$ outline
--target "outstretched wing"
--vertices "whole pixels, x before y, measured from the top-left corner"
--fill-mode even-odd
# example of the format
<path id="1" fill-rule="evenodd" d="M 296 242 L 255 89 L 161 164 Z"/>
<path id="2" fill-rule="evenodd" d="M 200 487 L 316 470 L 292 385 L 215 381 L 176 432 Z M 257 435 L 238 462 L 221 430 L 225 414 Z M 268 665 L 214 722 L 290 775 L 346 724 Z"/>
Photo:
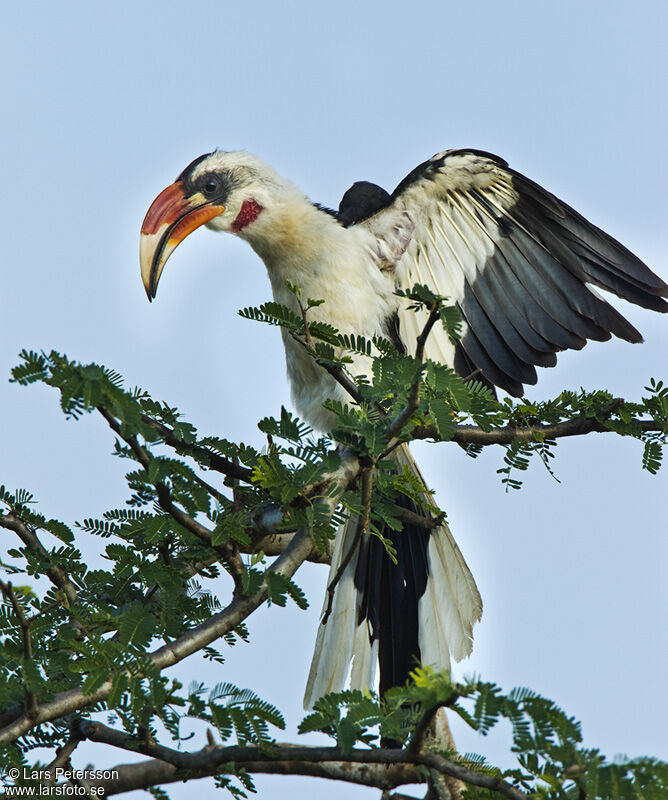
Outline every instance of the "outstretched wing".
<path id="1" fill-rule="evenodd" d="M 630 342 L 642 342 L 641 334 L 593 289 L 598 286 L 642 307 L 663 312 L 668 311 L 668 286 L 626 248 L 541 187 L 508 167 L 507 163 L 494 155 L 474 150 L 451 150 L 439 154 L 415 168 L 390 195 L 375 195 L 363 224 L 383 240 L 397 215 L 409 216 L 414 227 L 411 239 L 395 266 L 398 287 L 407 288 L 418 282 L 456 302 L 464 321 L 462 338 L 454 348 L 442 332 L 431 334 L 427 356 L 451 365 L 463 376 L 472 374 L 515 395 L 522 395 L 523 385 L 537 382 L 535 366 L 554 366 L 559 350 L 582 348 L 588 339 L 607 340 L 613 334 Z M 413 312 L 400 312 L 401 337 L 407 348 L 413 348 L 423 320 Z"/>

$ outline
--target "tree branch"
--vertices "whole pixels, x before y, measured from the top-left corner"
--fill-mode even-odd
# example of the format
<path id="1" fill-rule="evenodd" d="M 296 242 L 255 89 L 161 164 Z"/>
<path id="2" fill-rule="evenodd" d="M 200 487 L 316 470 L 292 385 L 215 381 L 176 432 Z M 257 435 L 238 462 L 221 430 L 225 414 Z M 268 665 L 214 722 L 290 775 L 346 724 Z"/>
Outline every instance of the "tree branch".
<path id="1" fill-rule="evenodd" d="M 239 592 L 243 575 L 245 571 L 237 549 L 226 543 L 213 548 L 211 544 L 212 531 L 198 522 L 173 503 L 169 489 L 164 483 L 155 483 L 159 505 L 180 524 L 219 553 L 235 584 L 235 591 Z M 253 542 L 252 553 L 262 550 L 267 555 L 281 554 L 295 534 L 278 534 L 272 533 L 283 519 L 283 511 L 279 508 L 271 508 L 252 520 L 253 527 L 260 533 L 267 534 L 261 539 Z M 123 436 L 118 420 L 103 407 L 99 405 L 98 410 L 113 431 L 127 443 L 144 469 L 148 469 L 152 457 L 148 451 L 138 443 L 136 436 Z M 309 495 L 315 492 L 322 493 L 323 486 L 327 486 L 337 479 L 336 473 L 324 476 L 317 485 L 305 487 L 304 494 Z M 320 563 L 328 563 L 328 558 L 323 559 L 314 548 L 307 560 L 314 560 Z M 353 468 L 354 474 L 346 479 L 345 488 L 357 475 L 357 470 Z M 247 470 L 243 473 L 248 479 L 253 471 Z M 357 466 L 357 458 L 351 459 Z M 239 466 L 230 461 L 232 467 Z M 166 428 L 157 422 L 158 427 Z M 205 488 L 210 489 L 207 484 Z"/>
<path id="2" fill-rule="evenodd" d="M 0 589 L 5 597 L 11 605 L 20 627 L 23 646 L 23 658 L 27 661 L 32 661 L 33 657 L 33 652 L 30 631 L 30 620 L 27 620 L 23 608 L 19 602 L 14 591 L 11 583 L 0 580 Z M 37 716 L 37 701 L 33 692 L 24 684 L 25 692 L 25 700 L 27 715 L 33 719 Z"/>
<path id="3" fill-rule="evenodd" d="M 81 741 L 79 738 L 69 738 L 62 747 L 58 748 L 56 752 L 56 756 L 50 764 L 46 767 L 45 771 L 48 775 L 47 784 L 52 785 L 55 781 L 55 773 L 56 769 L 64 767 L 70 763 L 70 757 Z"/>
<path id="4" fill-rule="evenodd" d="M 268 534 L 261 538 L 255 538 L 250 546 L 239 544 L 239 553 L 257 555 L 260 551 L 266 556 L 272 557 L 280 555 L 290 543 L 296 534 L 292 532 Z M 183 574 L 191 577 L 204 571 L 209 567 L 219 562 L 217 555 L 209 558 L 196 563 L 183 564 L 181 569 Z M 305 560 L 312 563 L 325 565 L 330 564 L 333 550 L 333 542 L 330 541 L 329 546 L 325 551 L 321 553 L 314 545 L 310 554 Z"/>
<path id="5" fill-rule="evenodd" d="M 413 796 L 408 795 L 401 793 L 396 792 L 392 792 L 389 790 L 384 790 L 381 796 L 381 800 L 419 800 Z M 427 800 L 427 798 L 424 799 Z"/>
<path id="6" fill-rule="evenodd" d="M 415 359 L 420 363 L 422 363 L 424 356 L 424 351 L 427 340 L 436 322 L 440 319 L 441 309 L 439 304 L 436 302 L 430 310 L 429 316 L 422 330 L 417 339 L 416 344 Z"/>
<path id="7" fill-rule="evenodd" d="M 295 535 L 295 533 L 277 533 L 268 535 L 260 539 L 254 541 L 252 551 L 249 547 L 248 552 L 255 553 L 261 551 L 267 556 L 276 556 L 283 552 Z M 323 564 L 330 564 L 333 548 L 333 542 L 330 542 L 329 548 L 323 552 L 319 552 L 315 545 L 306 560 L 312 563 Z M 241 547 L 241 551 L 245 553 L 245 549 Z"/>
<path id="8" fill-rule="evenodd" d="M 50 555 L 33 530 L 14 513 L 10 512 L 0 516 L 0 526 L 16 533 L 27 548 L 48 562 Z M 71 605 L 77 601 L 77 591 L 75 586 L 64 569 L 59 566 L 51 566 L 46 569 L 46 574 L 53 585 L 64 593 Z M 79 627 L 78 623 L 74 621 Z"/>
<path id="9" fill-rule="evenodd" d="M 169 489 L 164 483 L 159 482 L 155 484 L 160 507 L 171 515 L 173 519 L 206 544 L 218 554 L 218 558 L 231 576 L 234 582 L 236 592 L 240 592 L 242 587 L 242 581 L 245 570 L 238 552 L 229 542 L 214 546 L 211 541 L 213 533 L 210 529 L 198 522 L 179 507 L 173 503 Z"/>
<path id="10" fill-rule="evenodd" d="M 80 725 L 81 734 L 86 738 L 125 750 L 146 755 L 170 765 L 172 770 L 161 770 L 164 777 L 174 776 L 178 770 L 186 770 L 191 778 L 224 773 L 226 764 L 231 774 L 238 766 L 250 773 L 303 774 L 345 780 L 386 789 L 408 783 L 422 783 L 426 778 L 416 767 L 425 766 L 469 784 L 493 790 L 512 800 L 527 800 L 527 795 L 500 778 L 479 773 L 433 752 L 415 754 L 403 749 L 354 749 L 345 754 L 336 747 L 315 747 L 280 744 L 261 749 L 251 746 L 207 747 L 197 752 L 187 753 L 135 738 L 97 722 L 83 721 Z M 152 762 L 144 762 L 136 772 L 135 781 L 142 772 L 150 771 L 154 780 L 151 786 L 156 784 L 157 765 Z M 342 765 L 363 765 L 374 768 L 360 774 L 348 774 Z M 106 793 L 112 793 L 109 786 Z"/>
<path id="11" fill-rule="evenodd" d="M 339 761 L 319 762 L 293 760 L 289 761 L 249 761 L 239 765 L 248 772 L 254 774 L 296 775 L 335 780 L 381 789 L 413 783 L 423 782 L 424 778 L 412 765 L 397 764 L 381 765 L 360 764 Z M 151 759 L 137 763 L 116 765 L 112 768 L 117 774 L 118 778 L 89 781 L 89 786 L 98 788 L 98 796 L 107 796 L 183 781 L 183 772 L 171 764 L 155 759 Z M 188 770 L 188 778 L 195 779 L 221 774 L 221 766 L 212 762 L 195 770 Z"/>
<path id="12" fill-rule="evenodd" d="M 465 783 L 495 791 L 511 800 L 528 800 L 528 796 L 522 791 L 513 786 L 499 777 L 491 776 L 476 772 L 452 762 L 435 752 L 422 753 L 419 759 L 420 763 L 459 780 Z"/>
<path id="13" fill-rule="evenodd" d="M 387 430 L 387 436 L 390 442 L 396 437 L 419 406 L 420 400 L 420 389 L 422 381 L 422 370 L 420 367 L 411 385 L 407 404 L 402 410 L 391 422 Z M 416 346 L 415 359 L 421 367 L 424 357 L 424 349 L 429 335 L 435 324 L 440 318 L 440 307 L 437 303 L 430 311 L 429 317 L 417 339 Z"/>
<path id="14" fill-rule="evenodd" d="M 452 440 L 460 444 L 476 444 L 485 446 L 496 444 L 508 444 L 517 439 L 527 442 L 568 437 L 587 434 L 592 432 L 609 433 L 615 432 L 596 419 L 583 417 L 551 425 L 534 425 L 526 427 L 507 426 L 489 431 L 470 425 L 456 425 Z M 415 439 L 441 439 L 435 428 L 415 428 L 410 436 Z M 662 431 L 661 426 L 652 420 L 639 420 L 637 424 L 642 432 L 657 431 Z"/>

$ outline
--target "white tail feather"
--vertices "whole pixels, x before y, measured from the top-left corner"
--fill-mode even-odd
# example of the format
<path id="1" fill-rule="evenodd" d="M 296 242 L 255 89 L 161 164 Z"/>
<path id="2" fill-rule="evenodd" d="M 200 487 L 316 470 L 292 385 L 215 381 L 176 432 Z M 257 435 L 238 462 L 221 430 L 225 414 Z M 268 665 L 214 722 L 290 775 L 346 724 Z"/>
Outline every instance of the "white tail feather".
<path id="1" fill-rule="evenodd" d="M 378 642 L 377 638 L 370 644 L 368 623 L 365 619 L 356 629 L 353 644 L 353 657 L 350 678 L 350 689 L 362 689 L 366 687 L 374 687 L 376 680 L 376 668 L 378 661 Z"/>
<path id="2" fill-rule="evenodd" d="M 345 685 L 353 655 L 353 638 L 363 639 L 355 634 L 356 622 L 357 591 L 354 585 L 354 577 L 356 557 L 352 557 L 337 584 L 334 593 L 330 613 L 325 624 L 319 623 L 314 651 L 304 696 L 304 708 L 310 709 L 318 698 L 330 692 L 341 690 Z M 357 524 L 356 519 L 349 519 L 338 529 L 328 577 L 328 587 L 353 543 Z M 325 615 L 329 602 L 329 594 L 325 595 L 321 616 Z"/>
<path id="3" fill-rule="evenodd" d="M 438 669 L 449 669 L 451 657 L 459 661 L 471 653 L 473 639 L 472 634 L 473 625 L 480 619 L 482 612 L 482 602 L 471 574 L 447 526 L 443 525 L 429 539 L 429 577 L 426 590 L 418 604 L 419 642 L 422 664 Z"/>

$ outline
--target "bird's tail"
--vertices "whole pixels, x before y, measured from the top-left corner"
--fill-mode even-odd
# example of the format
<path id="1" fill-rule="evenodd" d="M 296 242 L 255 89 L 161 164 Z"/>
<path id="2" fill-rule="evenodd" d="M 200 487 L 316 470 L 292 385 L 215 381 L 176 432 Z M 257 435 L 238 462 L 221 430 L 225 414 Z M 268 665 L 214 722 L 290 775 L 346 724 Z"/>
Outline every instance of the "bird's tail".
<path id="1" fill-rule="evenodd" d="M 481 618 L 482 602 L 473 578 L 447 524 L 432 528 L 406 523 L 401 531 L 384 530 L 384 536 L 390 540 L 396 551 L 397 565 L 390 559 L 378 536 L 364 536 L 336 584 L 332 598 L 326 596 L 304 698 L 305 708 L 311 708 L 317 699 L 327 693 L 343 689 L 349 677 L 351 688 L 374 687 L 376 664 L 380 666 L 380 692 L 404 683 L 416 662 L 440 670 L 449 669 L 451 657 L 458 661 L 470 654 L 472 646 L 472 627 Z M 357 520 L 350 518 L 338 531 L 328 578 L 331 584 L 355 543 Z M 407 446 L 403 445 L 394 452 L 400 471 L 406 467 L 424 483 Z M 414 513 L 419 511 L 408 498 L 402 498 L 406 508 Z"/>

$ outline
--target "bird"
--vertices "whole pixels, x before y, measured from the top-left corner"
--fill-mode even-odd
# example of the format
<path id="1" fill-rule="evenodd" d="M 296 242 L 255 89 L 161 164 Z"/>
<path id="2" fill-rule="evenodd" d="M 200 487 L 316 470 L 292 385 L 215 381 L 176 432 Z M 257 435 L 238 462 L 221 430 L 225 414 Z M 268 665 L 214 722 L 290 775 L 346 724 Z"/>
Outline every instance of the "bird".
<path id="1" fill-rule="evenodd" d="M 517 397 L 537 381 L 536 367 L 554 367 L 560 351 L 583 348 L 588 340 L 606 341 L 613 335 L 634 344 L 643 336 L 600 294 L 599 289 L 654 312 L 667 312 L 668 285 L 623 245 L 496 155 L 474 149 L 452 149 L 439 152 L 413 169 L 391 193 L 366 180 L 353 183 L 336 211 L 310 201 L 304 192 L 254 155 L 241 151 L 217 150 L 194 159 L 150 206 L 140 230 L 140 260 L 142 280 L 149 300 L 153 300 L 166 262 L 178 244 L 201 225 L 245 239 L 265 264 L 275 301 L 298 310 L 292 285 L 324 303 L 311 309 L 312 319 L 364 337 L 385 336 L 402 352 L 413 355 L 428 312 L 413 309 L 396 293 L 420 283 L 450 301 L 461 314 L 461 334 L 455 342 L 436 327 L 426 342 L 424 357 L 452 368 L 460 375 Z M 373 686 L 379 671 L 379 694 L 404 683 L 417 662 L 443 671 L 471 653 L 474 625 L 481 618 L 482 604 L 476 583 L 445 521 L 431 529 L 407 522 L 400 531 L 385 531 L 397 553 L 394 564 L 378 537 L 364 536 L 340 576 L 329 604 L 325 601 L 304 698 L 306 709 L 328 692 Z M 302 346 L 282 330 L 293 403 L 299 415 L 315 429 L 328 432 L 335 420 L 325 401 L 352 402 L 343 387 L 308 355 Z M 354 544 L 354 520 L 349 519 L 336 534 L 330 570 L 331 582 Z M 406 444 L 394 452 L 397 470 L 409 470 L 427 488 Z M 353 376 L 368 374 L 368 358 L 358 354 L 347 367 Z M 406 498 L 406 508 L 424 514 Z"/>

